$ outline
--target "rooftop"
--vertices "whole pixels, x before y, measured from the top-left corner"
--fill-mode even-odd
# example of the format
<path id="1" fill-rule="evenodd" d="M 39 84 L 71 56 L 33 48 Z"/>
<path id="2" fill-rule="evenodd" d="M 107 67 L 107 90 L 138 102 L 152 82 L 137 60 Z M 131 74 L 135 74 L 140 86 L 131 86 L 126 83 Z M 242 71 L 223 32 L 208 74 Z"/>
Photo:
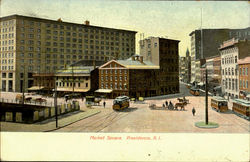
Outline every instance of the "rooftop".
<path id="1" fill-rule="evenodd" d="M 238 60 L 238 64 L 250 64 L 250 57 L 245 57 L 244 59 L 240 59 Z"/>
<path id="2" fill-rule="evenodd" d="M 137 33 L 137 31 L 127 30 L 122 29 L 118 29 L 112 28 L 104 27 L 89 25 L 82 24 L 69 22 L 64 22 L 60 17 L 60 21 L 56 20 L 47 19 L 43 18 L 39 18 L 35 17 L 27 16 L 15 14 L 13 15 L 6 16 L 4 17 L 0 17 L 0 20 L 9 20 L 15 18 L 22 18 L 34 20 L 39 21 L 54 23 L 61 23 L 63 24 L 74 25 L 88 27 L 99 28 L 101 29 L 114 30 L 128 32 Z"/>

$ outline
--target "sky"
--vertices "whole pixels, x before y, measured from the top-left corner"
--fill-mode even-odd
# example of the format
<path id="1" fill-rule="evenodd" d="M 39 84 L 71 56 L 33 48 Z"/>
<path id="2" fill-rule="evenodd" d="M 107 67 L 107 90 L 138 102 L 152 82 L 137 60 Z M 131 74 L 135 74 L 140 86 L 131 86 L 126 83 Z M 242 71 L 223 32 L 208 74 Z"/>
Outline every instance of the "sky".
<path id="1" fill-rule="evenodd" d="M 250 3 L 246 1 L 222 1 L 218 2 L 214 1 L 151 1 L 144 0 L 144 1 L 136 0 L 138 1 L 111 0 L 107 1 L 87 0 L 0 0 L 0 17 L 16 14 L 56 20 L 60 17 L 63 21 L 83 24 L 85 20 L 89 20 L 91 25 L 130 30 L 137 31 L 136 38 L 136 53 L 139 53 L 139 46 L 140 34 L 144 32 L 144 38 L 151 36 L 160 37 L 164 37 L 170 39 L 180 40 L 179 49 L 179 55 L 184 56 L 187 48 L 190 48 L 190 38 L 189 34 L 194 30 L 202 28 L 245 28 L 250 26 Z M 201 14 L 202 16 L 202 24 L 201 21 Z"/>

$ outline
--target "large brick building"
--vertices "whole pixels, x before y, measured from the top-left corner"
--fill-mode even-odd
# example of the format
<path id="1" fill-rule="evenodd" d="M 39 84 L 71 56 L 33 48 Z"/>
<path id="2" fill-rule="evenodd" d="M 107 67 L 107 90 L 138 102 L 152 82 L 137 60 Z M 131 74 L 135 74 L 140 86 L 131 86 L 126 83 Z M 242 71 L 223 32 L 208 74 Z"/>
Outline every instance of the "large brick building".
<path id="1" fill-rule="evenodd" d="M 239 97 L 244 99 L 248 98 L 246 99 L 250 100 L 250 71 L 249 73 L 250 67 L 250 57 L 246 57 L 243 59 L 238 60 L 239 72 Z"/>
<path id="2" fill-rule="evenodd" d="M 39 18 L 16 15 L 4 17 L 0 17 L 0 56 L 1 60 L 0 65 L 0 88 L 3 91 L 12 91 L 19 92 L 32 86 L 34 80 L 32 76 L 33 72 L 42 73 L 53 73 L 57 70 L 73 63 L 83 59 L 88 60 L 88 59 L 103 60 L 111 60 L 115 58 L 122 59 L 128 59 L 135 51 L 135 31 L 123 30 L 103 27 L 93 26 L 87 21 L 83 24 L 65 22 L 59 19 L 57 21 Z M 24 87 L 21 86 L 23 81 L 25 81 Z"/>
<path id="3" fill-rule="evenodd" d="M 132 97 L 144 97 L 160 95 L 159 93 L 160 89 L 157 80 L 159 77 L 159 66 L 155 65 L 148 61 L 144 61 L 142 56 L 136 55 L 126 60 L 112 60 L 103 65 L 99 67 L 99 89 L 95 92 L 100 93 L 106 93 L 109 97 L 113 98 L 122 95 L 126 95 Z"/>
<path id="4" fill-rule="evenodd" d="M 157 73 L 157 78 L 154 79 L 158 80 L 156 82 L 159 87 L 159 90 L 157 91 L 157 95 L 170 94 L 178 93 L 179 91 L 179 40 L 173 40 L 164 38 L 154 37 L 150 37 L 140 41 L 140 53 L 146 61 L 149 61 L 158 66 L 160 66 L 160 69 Z"/>

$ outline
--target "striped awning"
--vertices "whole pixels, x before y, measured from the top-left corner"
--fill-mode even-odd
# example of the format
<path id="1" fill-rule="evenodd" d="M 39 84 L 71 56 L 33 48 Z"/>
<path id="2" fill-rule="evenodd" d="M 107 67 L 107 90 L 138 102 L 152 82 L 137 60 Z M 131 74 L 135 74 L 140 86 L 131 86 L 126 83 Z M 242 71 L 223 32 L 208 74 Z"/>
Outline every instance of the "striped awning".
<path id="1" fill-rule="evenodd" d="M 42 86 L 33 86 L 27 89 L 30 90 L 40 90 L 45 88 Z"/>

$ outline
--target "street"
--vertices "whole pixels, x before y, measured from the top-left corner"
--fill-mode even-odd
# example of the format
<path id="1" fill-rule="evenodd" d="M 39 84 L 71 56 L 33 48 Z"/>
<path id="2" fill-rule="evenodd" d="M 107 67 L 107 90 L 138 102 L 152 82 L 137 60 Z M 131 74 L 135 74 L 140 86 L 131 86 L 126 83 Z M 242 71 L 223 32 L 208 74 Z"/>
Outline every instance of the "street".
<path id="1" fill-rule="evenodd" d="M 149 104 L 153 103 L 160 107 L 167 99 L 168 103 L 170 101 L 174 104 L 179 101 L 175 98 L 162 99 L 146 100 L 144 104 L 135 103 L 131 103 L 129 108 L 125 111 L 119 112 L 112 110 L 112 100 L 106 100 L 106 109 L 101 106 L 96 106 L 96 110 L 97 109 L 101 110 L 101 113 L 95 115 L 67 126 L 60 129 L 56 130 L 56 132 L 117 132 L 136 133 L 143 132 L 148 133 L 157 132 L 166 133 L 164 132 L 178 133 L 190 133 L 194 132 L 205 133 L 249 133 L 249 121 L 239 117 L 230 111 L 226 113 L 219 113 L 211 109 L 210 104 L 210 96 L 208 105 L 209 121 L 218 123 L 220 127 L 212 129 L 204 129 L 195 127 L 195 122 L 201 121 L 205 121 L 205 105 L 204 107 L 205 97 L 203 96 L 194 96 L 190 95 L 188 89 L 181 83 L 181 95 L 185 94 L 185 96 L 190 102 L 183 111 L 179 110 L 152 110 L 149 108 Z M 194 117 L 191 111 L 193 107 L 196 109 L 196 113 Z"/>

